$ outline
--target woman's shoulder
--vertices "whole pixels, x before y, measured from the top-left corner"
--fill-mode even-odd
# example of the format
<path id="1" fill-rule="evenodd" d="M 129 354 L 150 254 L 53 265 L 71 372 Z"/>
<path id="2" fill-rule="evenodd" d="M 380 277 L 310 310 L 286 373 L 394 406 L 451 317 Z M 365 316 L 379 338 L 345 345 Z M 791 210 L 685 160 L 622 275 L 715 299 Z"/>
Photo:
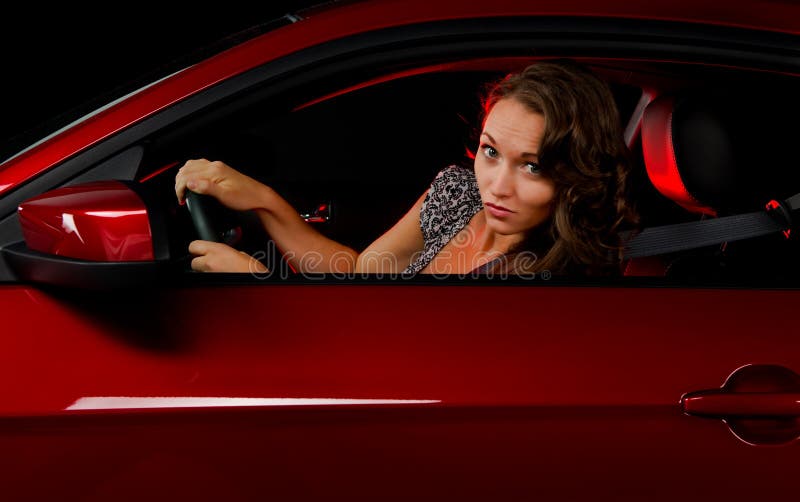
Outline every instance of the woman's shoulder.
<path id="1" fill-rule="evenodd" d="M 438 182 L 442 183 L 458 181 L 472 183 L 476 183 L 474 171 L 472 168 L 456 164 L 452 164 L 439 171 L 434 179 L 434 183 Z"/>
<path id="2" fill-rule="evenodd" d="M 479 200 L 480 198 L 477 183 L 473 169 L 459 165 L 453 164 L 439 171 L 432 183 L 429 192 L 429 198 L 435 198 L 441 201 L 447 201 L 456 204 L 461 201 L 466 200 Z"/>
<path id="3" fill-rule="evenodd" d="M 454 228 L 460 228 L 468 222 L 470 218 L 483 207 L 473 169 L 451 164 L 440 171 L 436 176 L 423 203 L 421 214 L 421 226 L 426 240 L 436 235 L 448 235 L 452 233 L 449 229 Z"/>
<path id="4" fill-rule="evenodd" d="M 454 164 L 441 169 L 434 178 L 422 205 L 420 213 L 420 225 L 425 244 L 425 250 L 405 271 L 414 274 L 425 267 L 430 261 L 455 234 L 469 222 L 470 218 L 482 208 L 480 196 L 473 169 Z"/>

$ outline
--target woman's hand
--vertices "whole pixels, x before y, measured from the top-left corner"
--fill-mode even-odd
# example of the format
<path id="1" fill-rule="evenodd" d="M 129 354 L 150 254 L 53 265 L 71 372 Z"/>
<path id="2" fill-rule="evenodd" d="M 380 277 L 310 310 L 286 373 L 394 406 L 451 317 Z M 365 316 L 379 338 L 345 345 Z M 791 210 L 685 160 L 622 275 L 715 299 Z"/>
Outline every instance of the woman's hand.
<path id="1" fill-rule="evenodd" d="M 225 244 L 199 240 L 190 242 L 189 252 L 196 256 L 191 263 L 192 270 L 206 272 L 231 272 L 256 273 L 263 274 L 268 272 L 267 268 L 260 262 L 246 253 L 237 250 Z"/>
<path id="2" fill-rule="evenodd" d="M 188 161 L 180 168 L 176 177 L 175 190 L 179 201 L 182 205 L 185 200 L 185 190 L 188 189 L 200 194 L 206 194 L 214 197 L 227 207 L 234 210 L 245 211 L 262 207 L 266 198 L 266 194 L 270 189 L 265 185 L 250 177 L 239 172 L 222 162 L 202 159 Z"/>

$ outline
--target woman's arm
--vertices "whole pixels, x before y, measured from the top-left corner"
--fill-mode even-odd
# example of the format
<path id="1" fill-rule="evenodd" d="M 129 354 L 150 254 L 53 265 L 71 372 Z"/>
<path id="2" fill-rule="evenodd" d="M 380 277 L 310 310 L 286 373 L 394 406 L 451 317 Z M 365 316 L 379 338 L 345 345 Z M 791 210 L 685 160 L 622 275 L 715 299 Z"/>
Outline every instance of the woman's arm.
<path id="1" fill-rule="evenodd" d="M 424 240 L 420 225 L 420 210 L 427 194 L 427 190 L 418 199 L 408 212 L 390 229 L 364 250 L 358 257 L 356 267 L 356 272 L 378 273 L 400 273 L 411 263 L 417 253 L 421 253 L 424 248 Z"/>
<path id="2" fill-rule="evenodd" d="M 201 159 L 189 161 L 180 169 L 176 178 L 176 191 L 179 201 L 183 202 L 186 189 L 213 196 L 226 206 L 235 210 L 254 210 L 272 239 L 291 265 L 301 272 L 349 272 L 353 271 L 378 272 L 390 272 L 401 271 L 410 263 L 414 253 L 422 251 L 424 244 L 419 222 L 419 214 L 424 194 L 404 217 L 393 227 L 360 254 L 348 247 L 324 236 L 304 221 L 290 204 L 271 188 L 237 171 L 223 163 Z M 214 247 L 207 246 L 202 248 L 215 253 L 224 251 Z"/>
<path id="3" fill-rule="evenodd" d="M 213 196 L 225 206 L 238 211 L 254 210 L 278 248 L 285 253 L 287 261 L 301 272 L 346 272 L 354 270 L 358 254 L 352 249 L 326 237 L 307 224 L 293 207 L 271 188 L 221 162 L 199 159 L 187 161 L 176 176 L 176 194 L 180 202 L 184 201 L 186 189 L 202 194 Z M 219 247 L 194 245 L 194 249 L 224 256 L 214 261 L 219 263 L 238 264 L 231 251 Z M 245 271 L 241 265 L 230 271 Z"/>
<path id="4" fill-rule="evenodd" d="M 255 208 L 256 212 L 265 228 L 289 264 L 300 272 L 350 272 L 354 270 L 358 254 L 355 250 L 325 236 L 303 220 L 298 211 L 270 187 L 263 186 L 260 207 Z"/>

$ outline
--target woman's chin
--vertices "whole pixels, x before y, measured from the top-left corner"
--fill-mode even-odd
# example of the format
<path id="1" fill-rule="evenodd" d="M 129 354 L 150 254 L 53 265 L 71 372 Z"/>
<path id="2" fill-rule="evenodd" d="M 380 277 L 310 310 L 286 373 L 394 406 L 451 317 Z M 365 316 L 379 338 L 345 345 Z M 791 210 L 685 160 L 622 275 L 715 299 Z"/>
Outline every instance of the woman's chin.
<path id="1" fill-rule="evenodd" d="M 508 236 L 519 234 L 524 234 L 525 230 L 510 222 L 497 219 L 491 217 L 487 217 L 487 229 L 492 232 L 499 235 Z"/>

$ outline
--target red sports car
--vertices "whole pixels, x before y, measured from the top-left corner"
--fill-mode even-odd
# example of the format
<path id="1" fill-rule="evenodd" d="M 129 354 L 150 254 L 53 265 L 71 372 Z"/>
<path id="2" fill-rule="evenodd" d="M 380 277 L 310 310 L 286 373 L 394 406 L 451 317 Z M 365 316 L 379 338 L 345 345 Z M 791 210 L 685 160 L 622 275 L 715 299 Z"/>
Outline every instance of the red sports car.
<path id="1" fill-rule="evenodd" d="M 450 500 L 783 500 L 795 493 L 800 454 L 800 331 L 795 306 L 800 300 L 800 242 L 793 224 L 800 191 L 796 119 L 800 113 L 800 3 L 742 1 L 721 5 L 705 0 L 660 2 L 371 0 L 331 3 L 285 15 L 251 38 L 111 103 L 0 163 L 0 496 L 4 500 Z M 636 165 L 633 182 L 644 229 L 630 244 L 620 277 L 394 277 L 295 274 L 253 216 L 203 204 L 191 212 L 174 197 L 175 171 L 189 158 L 219 159 L 278 189 L 322 234 L 361 249 L 398 220 L 443 166 L 469 160 L 482 85 L 540 60 L 567 57 L 586 64 L 611 85 Z M 189 270 L 187 245 L 203 227 L 267 264 L 269 274 L 203 274 Z"/>

